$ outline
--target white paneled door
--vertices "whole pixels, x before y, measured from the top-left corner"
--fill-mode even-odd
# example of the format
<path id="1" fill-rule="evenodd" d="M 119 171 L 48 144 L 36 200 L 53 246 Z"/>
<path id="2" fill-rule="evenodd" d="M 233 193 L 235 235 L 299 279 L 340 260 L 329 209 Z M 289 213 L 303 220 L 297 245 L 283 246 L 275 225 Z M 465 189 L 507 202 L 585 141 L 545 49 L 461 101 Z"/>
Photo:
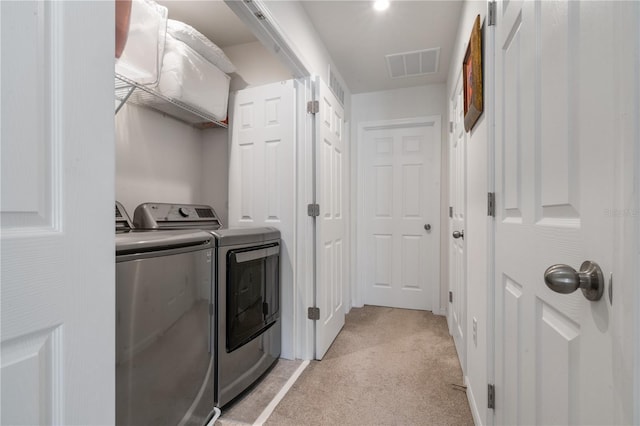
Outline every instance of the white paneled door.
<path id="1" fill-rule="evenodd" d="M 244 227 L 271 226 L 280 230 L 282 242 L 281 251 L 281 278 L 282 358 L 294 359 L 294 302 L 295 226 L 295 197 L 296 185 L 295 174 L 296 148 L 294 143 L 295 127 L 295 81 L 289 80 L 270 84 L 248 88 L 237 92 L 233 100 L 232 133 L 229 166 L 229 227 Z"/>
<path id="2" fill-rule="evenodd" d="M 466 134 L 464 127 L 462 80 L 459 79 L 452 99 L 452 120 L 453 124 L 450 145 L 450 227 L 449 231 L 450 247 L 450 281 L 449 316 L 450 332 L 453 337 L 456 349 L 464 372 L 466 371 L 466 297 L 467 293 L 466 284 L 466 249 L 464 237 L 466 210 Z"/>
<path id="3" fill-rule="evenodd" d="M 364 281 L 364 304 L 412 309 L 431 310 L 438 308 L 439 299 L 440 195 L 440 116 L 423 119 L 385 122 L 363 126 L 361 152 L 360 188 L 363 192 L 363 200 L 361 204 L 360 245 L 363 255 L 361 264 Z"/>
<path id="4" fill-rule="evenodd" d="M 346 269 L 347 263 L 346 234 L 344 189 L 347 185 L 344 181 L 345 171 L 344 111 L 342 106 L 324 82 L 319 77 L 316 81 L 316 98 L 319 102 L 319 111 L 316 115 L 316 138 L 315 142 L 316 168 L 316 200 L 320 207 L 320 214 L 316 219 L 316 305 L 320 310 L 320 319 L 315 322 L 316 345 L 315 352 L 316 360 L 322 358 L 345 323 L 345 302 L 344 297 L 347 274 Z"/>
<path id="5" fill-rule="evenodd" d="M 496 187 L 497 205 L 495 251 L 496 337 L 496 424 L 632 424 L 630 405 L 632 360 L 631 346 L 625 339 L 632 324 L 616 320 L 625 317 L 631 305 L 619 294 L 631 294 L 630 287 L 638 284 L 616 278 L 615 257 L 623 255 L 614 239 L 616 202 L 614 196 L 620 184 L 615 168 L 620 147 L 626 135 L 619 131 L 619 124 L 626 119 L 617 101 L 634 83 L 637 75 L 622 72 L 629 80 L 620 80 L 617 76 L 635 52 L 625 52 L 618 42 L 638 35 L 637 25 L 623 9 L 638 7 L 631 2 L 498 1 L 496 36 Z M 545 283 L 545 270 L 553 264 L 564 264 L 578 271 L 584 261 L 595 261 L 602 269 L 605 286 L 602 298 L 596 301 L 587 300 L 580 289 L 567 295 L 552 291 Z M 576 277 L 567 273 L 564 285 Z M 613 299 L 609 294 L 613 282 Z"/>
<path id="6" fill-rule="evenodd" d="M 1 69 L 1 260 L 1 382 L 0 423 L 4 425 L 68 425 L 115 424 L 115 356 L 114 135 L 113 100 L 114 2 L 2 1 L 0 5 L 2 62 Z"/>

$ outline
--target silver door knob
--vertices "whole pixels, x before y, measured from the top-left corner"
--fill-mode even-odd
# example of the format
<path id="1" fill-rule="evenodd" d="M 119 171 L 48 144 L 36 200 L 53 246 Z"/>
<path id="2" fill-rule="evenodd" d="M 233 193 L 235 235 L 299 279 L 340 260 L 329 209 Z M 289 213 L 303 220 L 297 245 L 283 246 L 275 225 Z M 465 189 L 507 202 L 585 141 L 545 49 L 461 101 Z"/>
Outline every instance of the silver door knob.
<path id="1" fill-rule="evenodd" d="M 464 239 L 464 230 L 460 231 L 454 231 L 452 235 L 455 239 L 461 238 Z"/>
<path id="2" fill-rule="evenodd" d="M 580 288 L 587 299 L 591 301 L 598 301 L 602 296 L 605 284 L 602 271 L 597 263 L 590 261 L 586 261 L 582 264 L 579 272 L 567 265 L 563 264 L 557 264 L 550 267 L 545 271 L 544 276 L 545 284 L 553 291 L 563 294 L 569 294 Z"/>

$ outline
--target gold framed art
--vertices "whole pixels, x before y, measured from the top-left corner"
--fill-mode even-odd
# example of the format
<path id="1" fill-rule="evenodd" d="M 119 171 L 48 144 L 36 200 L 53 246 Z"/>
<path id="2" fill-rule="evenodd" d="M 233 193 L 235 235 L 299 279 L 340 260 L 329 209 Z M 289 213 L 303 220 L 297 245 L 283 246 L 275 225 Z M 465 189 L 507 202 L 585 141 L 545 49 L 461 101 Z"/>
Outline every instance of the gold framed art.
<path id="1" fill-rule="evenodd" d="M 483 86 L 482 63 L 482 37 L 480 19 L 480 15 L 478 15 L 475 20 L 463 62 L 463 67 L 462 71 L 463 75 L 464 107 L 464 126 L 467 133 L 471 130 L 483 112 Z"/>

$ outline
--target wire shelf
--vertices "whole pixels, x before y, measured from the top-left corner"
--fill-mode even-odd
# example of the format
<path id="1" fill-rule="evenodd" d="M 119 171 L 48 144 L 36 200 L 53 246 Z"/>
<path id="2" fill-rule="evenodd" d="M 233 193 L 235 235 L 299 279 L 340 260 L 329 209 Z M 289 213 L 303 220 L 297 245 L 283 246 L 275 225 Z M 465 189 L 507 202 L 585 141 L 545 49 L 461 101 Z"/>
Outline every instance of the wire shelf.
<path id="1" fill-rule="evenodd" d="M 115 99 L 120 102 L 115 109 L 116 115 L 125 103 L 130 103 L 154 109 L 171 116 L 179 120 L 196 127 L 203 128 L 218 127 L 227 128 L 228 125 L 207 112 L 198 109 L 174 99 L 167 97 L 150 87 L 139 84 L 117 73 L 115 75 Z"/>

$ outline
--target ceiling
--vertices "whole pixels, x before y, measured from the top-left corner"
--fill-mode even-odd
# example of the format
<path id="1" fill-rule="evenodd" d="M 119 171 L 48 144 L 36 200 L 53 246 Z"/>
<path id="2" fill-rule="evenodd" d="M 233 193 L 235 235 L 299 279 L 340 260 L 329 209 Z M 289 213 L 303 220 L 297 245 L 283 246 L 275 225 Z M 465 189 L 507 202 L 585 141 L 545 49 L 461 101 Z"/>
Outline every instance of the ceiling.
<path id="1" fill-rule="evenodd" d="M 368 0 L 301 0 L 302 5 L 345 81 L 352 94 L 409 87 L 446 82 L 463 1 L 457 0 L 432 1 L 428 0 L 392 0 L 389 8 L 383 12 L 376 12 L 372 6 L 373 2 Z M 222 48 L 257 41 L 255 37 L 222 0 L 160 0 L 157 2 L 168 7 L 170 18 L 180 20 L 190 24 Z M 440 47 L 438 71 L 431 74 L 391 79 L 389 75 L 385 55 L 416 51 Z"/>
<path id="2" fill-rule="evenodd" d="M 373 1 L 305 1 L 301 2 L 328 50 L 351 92 L 356 93 L 411 87 L 422 85 L 446 82 L 449 66 L 457 32 L 462 5 L 461 1 L 391 1 L 390 7 L 384 12 L 376 12 L 372 7 Z M 440 47 L 438 72 L 431 74 L 393 79 L 389 75 L 385 55 L 429 49 Z"/>

